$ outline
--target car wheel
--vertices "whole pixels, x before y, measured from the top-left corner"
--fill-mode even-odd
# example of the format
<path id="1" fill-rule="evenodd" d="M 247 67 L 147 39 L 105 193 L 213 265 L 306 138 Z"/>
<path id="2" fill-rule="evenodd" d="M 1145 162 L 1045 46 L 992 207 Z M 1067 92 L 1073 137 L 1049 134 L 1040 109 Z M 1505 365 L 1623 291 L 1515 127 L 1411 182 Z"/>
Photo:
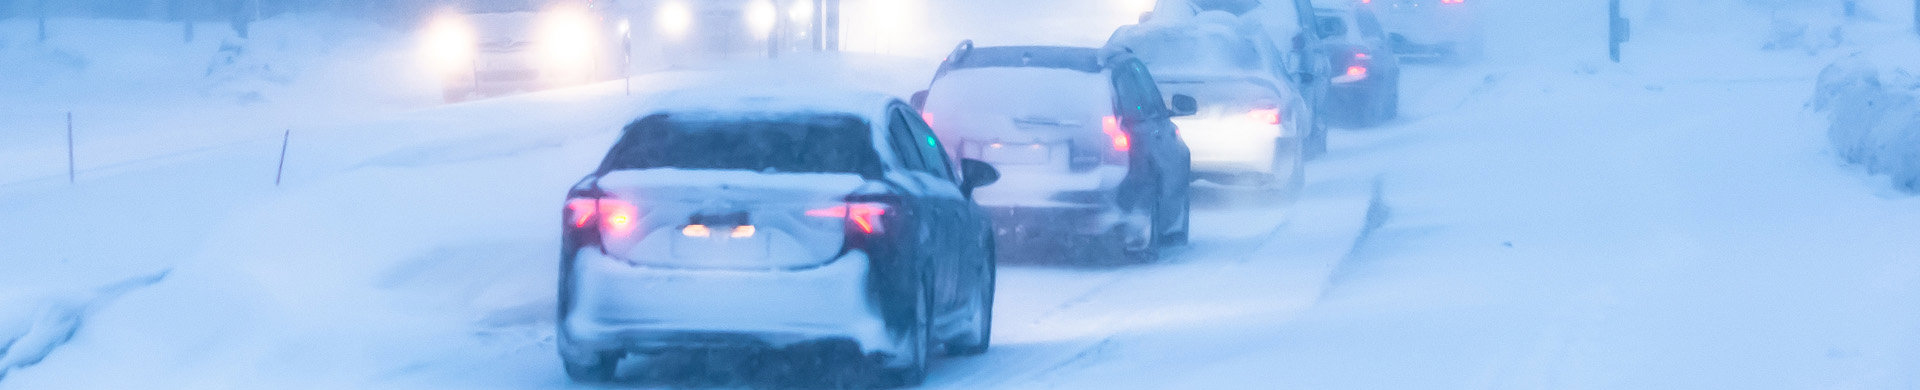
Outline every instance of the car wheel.
<path id="1" fill-rule="evenodd" d="M 599 351 L 601 352 L 568 353 L 562 352 L 561 357 L 566 374 L 575 382 L 591 384 L 605 383 L 613 380 L 620 360 L 624 357 L 624 353 Z M 560 348 L 564 351 L 571 350 L 575 347 L 562 336 Z"/>
<path id="2" fill-rule="evenodd" d="M 1322 118 L 1316 117 L 1312 126 L 1312 129 L 1305 141 L 1303 148 L 1303 152 L 1304 160 L 1316 160 L 1327 152 L 1327 142 L 1328 130 Z"/>
<path id="3" fill-rule="evenodd" d="M 1142 264 L 1154 262 L 1159 259 L 1159 251 L 1161 244 L 1159 228 L 1165 224 L 1160 211 L 1163 206 L 1164 199 L 1156 198 L 1149 203 L 1149 209 L 1145 210 L 1150 219 L 1146 233 L 1140 237 L 1133 237 L 1134 232 L 1129 229 L 1118 229 L 1112 237 L 1116 242 L 1115 248 L 1119 249 L 1122 255 L 1117 258 L 1129 264 Z M 1157 189 L 1146 193 L 1159 194 Z"/>
<path id="4" fill-rule="evenodd" d="M 1386 97 L 1382 99 L 1381 106 L 1378 116 L 1378 121 L 1383 123 L 1397 118 L 1398 114 L 1398 110 L 1399 96 L 1397 86 L 1391 86 L 1388 88 L 1394 88 L 1385 93 Z"/>
<path id="5" fill-rule="evenodd" d="M 916 308 L 918 321 L 911 328 L 908 339 L 906 363 L 901 366 L 885 368 L 879 371 L 880 376 L 877 380 L 881 386 L 894 388 L 918 386 L 925 381 L 930 341 L 929 337 L 931 294 L 927 289 L 929 285 L 923 280 L 919 288 L 918 304 Z"/>
<path id="6" fill-rule="evenodd" d="M 969 356 L 978 355 L 986 352 L 990 344 L 992 323 L 993 307 L 997 275 L 996 259 L 993 250 L 993 245 L 989 244 L 986 264 L 984 265 L 985 273 L 982 277 L 982 285 L 979 289 L 974 307 L 975 311 L 973 315 L 975 327 L 973 331 L 947 343 L 946 348 L 948 356 Z"/>
<path id="7" fill-rule="evenodd" d="M 1179 216 L 1180 224 L 1177 231 L 1173 231 L 1168 233 L 1163 240 L 1165 245 L 1174 246 L 1182 246 L 1186 245 L 1190 242 L 1191 220 L 1191 203 L 1190 200 L 1182 205 Z"/>

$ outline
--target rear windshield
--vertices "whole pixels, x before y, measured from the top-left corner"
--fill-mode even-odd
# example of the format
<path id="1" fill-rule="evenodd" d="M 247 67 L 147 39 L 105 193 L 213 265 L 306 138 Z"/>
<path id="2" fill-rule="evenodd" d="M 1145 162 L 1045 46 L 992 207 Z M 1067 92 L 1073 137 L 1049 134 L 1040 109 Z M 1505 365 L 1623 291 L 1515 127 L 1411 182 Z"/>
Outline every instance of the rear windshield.
<path id="1" fill-rule="evenodd" d="M 941 72 L 963 69 L 1000 67 L 1065 69 L 1088 73 L 1098 73 L 1104 70 L 1098 58 L 1098 50 L 1090 48 L 1031 46 L 1010 46 L 1006 47 L 988 47 L 973 49 L 955 60 L 947 62 Z"/>
<path id="2" fill-rule="evenodd" d="M 1178 73 L 1229 74 L 1262 72 L 1263 64 L 1260 52 L 1250 40 L 1230 35 L 1201 33 L 1168 29 L 1163 29 L 1128 37 L 1125 43 L 1155 74 Z"/>
<path id="3" fill-rule="evenodd" d="M 739 170 L 794 173 L 853 173 L 868 177 L 878 177 L 882 168 L 871 144 L 869 123 L 859 117 L 847 114 L 824 114 L 758 117 L 690 117 L 659 114 L 646 117 L 629 125 L 602 165 L 601 172 L 661 168 Z"/>
<path id="4" fill-rule="evenodd" d="M 1099 131 L 1101 118 L 1115 114 L 1111 83 L 1109 75 L 1048 68 L 986 68 L 957 71 L 933 82 L 923 111 L 933 128 L 942 137 L 990 138 L 995 137 L 1028 138 L 1035 132 L 1060 132 Z"/>

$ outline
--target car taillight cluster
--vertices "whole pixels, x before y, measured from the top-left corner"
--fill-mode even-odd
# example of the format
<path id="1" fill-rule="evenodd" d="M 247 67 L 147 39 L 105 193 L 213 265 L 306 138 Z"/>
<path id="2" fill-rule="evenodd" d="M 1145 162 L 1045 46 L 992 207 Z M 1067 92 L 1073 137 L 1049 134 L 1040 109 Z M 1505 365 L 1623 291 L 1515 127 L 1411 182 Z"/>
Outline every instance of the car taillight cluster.
<path id="1" fill-rule="evenodd" d="M 1261 108 L 1252 110 L 1248 114 L 1248 118 L 1254 123 L 1270 125 L 1279 125 L 1283 120 L 1282 111 L 1278 108 Z"/>
<path id="2" fill-rule="evenodd" d="M 884 232 L 884 228 L 881 217 L 885 215 L 890 208 L 884 203 L 850 203 L 843 205 L 805 211 L 805 216 L 824 218 L 840 218 L 846 221 L 850 232 L 858 232 L 865 235 L 869 235 Z"/>
<path id="3" fill-rule="evenodd" d="M 583 244 L 602 244 L 605 237 L 624 238 L 630 236 L 636 231 L 640 219 L 639 208 L 631 203 L 619 199 L 607 197 L 572 197 L 567 202 L 564 218 L 569 235 L 581 240 Z"/>
<path id="4" fill-rule="evenodd" d="M 1102 131 L 1110 138 L 1112 149 L 1119 152 L 1128 152 L 1131 148 L 1131 139 L 1122 126 L 1118 117 L 1114 116 L 1106 116 L 1102 118 Z"/>

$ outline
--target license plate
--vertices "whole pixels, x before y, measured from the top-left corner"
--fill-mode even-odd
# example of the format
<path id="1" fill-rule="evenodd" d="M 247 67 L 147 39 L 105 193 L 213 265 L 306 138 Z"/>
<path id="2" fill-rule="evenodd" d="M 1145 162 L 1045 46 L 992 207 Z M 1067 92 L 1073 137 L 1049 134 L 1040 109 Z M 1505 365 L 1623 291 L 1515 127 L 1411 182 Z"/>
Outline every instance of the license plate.
<path id="1" fill-rule="evenodd" d="M 981 160 L 992 163 L 1007 164 L 1044 164 L 1050 161 L 1051 148 L 1043 144 L 1011 143 L 991 143 L 981 146 Z"/>
<path id="2" fill-rule="evenodd" d="M 715 264 L 721 264 L 764 259 L 770 255 L 766 232 L 748 232 L 740 235 L 736 227 L 716 227 L 710 231 L 703 231 L 699 234 L 684 233 L 675 235 L 672 247 L 673 256 L 678 259 L 697 260 L 705 260 Z"/>

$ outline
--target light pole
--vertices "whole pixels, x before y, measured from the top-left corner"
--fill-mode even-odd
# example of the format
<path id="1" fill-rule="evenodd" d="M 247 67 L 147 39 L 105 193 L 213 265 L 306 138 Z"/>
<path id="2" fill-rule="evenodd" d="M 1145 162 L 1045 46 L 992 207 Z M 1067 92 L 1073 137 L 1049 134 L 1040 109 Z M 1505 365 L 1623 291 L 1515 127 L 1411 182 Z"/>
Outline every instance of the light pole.
<path id="1" fill-rule="evenodd" d="M 1612 61 L 1617 63 L 1621 61 L 1621 50 L 1620 45 L 1630 39 L 1631 34 L 1631 30 L 1629 21 L 1621 16 L 1620 5 L 1620 0 L 1609 0 L 1609 57 Z"/>

